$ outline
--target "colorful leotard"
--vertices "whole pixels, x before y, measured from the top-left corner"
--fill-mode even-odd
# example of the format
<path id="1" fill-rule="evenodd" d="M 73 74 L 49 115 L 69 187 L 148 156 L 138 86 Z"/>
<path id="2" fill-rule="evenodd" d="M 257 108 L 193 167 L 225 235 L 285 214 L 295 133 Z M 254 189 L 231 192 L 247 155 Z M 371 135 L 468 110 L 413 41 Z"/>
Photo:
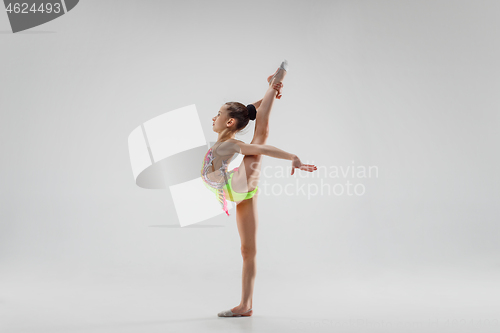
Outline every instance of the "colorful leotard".
<path id="1" fill-rule="evenodd" d="M 225 213 L 229 216 L 227 205 L 227 200 L 234 202 L 238 202 L 253 197 L 259 187 L 256 187 L 253 191 L 241 193 L 234 191 L 231 186 L 234 173 L 239 169 L 237 167 L 228 172 L 227 170 L 228 164 L 228 160 L 223 160 L 220 168 L 219 169 L 223 176 L 220 181 L 214 181 L 209 179 L 207 175 L 210 171 L 214 158 L 211 147 L 205 155 L 201 172 L 202 179 L 206 187 L 216 194 L 216 197 Z"/>

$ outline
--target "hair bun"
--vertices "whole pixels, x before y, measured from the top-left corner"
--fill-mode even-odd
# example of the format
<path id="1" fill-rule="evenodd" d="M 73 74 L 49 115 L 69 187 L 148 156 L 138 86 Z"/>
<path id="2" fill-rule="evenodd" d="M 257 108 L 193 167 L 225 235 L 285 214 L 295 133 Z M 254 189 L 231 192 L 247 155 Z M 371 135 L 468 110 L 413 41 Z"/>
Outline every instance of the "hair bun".
<path id="1" fill-rule="evenodd" d="M 248 105 L 247 106 L 249 119 L 251 120 L 255 120 L 256 119 L 256 115 L 257 111 L 254 105 L 250 104 Z"/>

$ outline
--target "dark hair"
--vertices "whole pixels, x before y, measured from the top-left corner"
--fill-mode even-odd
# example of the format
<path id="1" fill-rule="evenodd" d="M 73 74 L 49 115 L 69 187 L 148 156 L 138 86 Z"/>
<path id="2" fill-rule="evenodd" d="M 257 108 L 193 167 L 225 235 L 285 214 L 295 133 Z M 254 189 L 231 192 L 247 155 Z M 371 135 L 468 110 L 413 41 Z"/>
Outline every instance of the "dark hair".
<path id="1" fill-rule="evenodd" d="M 229 118 L 235 118 L 237 123 L 236 128 L 236 132 L 237 132 L 245 128 L 249 122 L 249 120 L 256 120 L 256 110 L 254 106 L 250 104 L 251 105 L 245 106 L 244 104 L 237 102 L 228 102 L 224 104 L 228 106 L 228 109 L 227 107 Z"/>

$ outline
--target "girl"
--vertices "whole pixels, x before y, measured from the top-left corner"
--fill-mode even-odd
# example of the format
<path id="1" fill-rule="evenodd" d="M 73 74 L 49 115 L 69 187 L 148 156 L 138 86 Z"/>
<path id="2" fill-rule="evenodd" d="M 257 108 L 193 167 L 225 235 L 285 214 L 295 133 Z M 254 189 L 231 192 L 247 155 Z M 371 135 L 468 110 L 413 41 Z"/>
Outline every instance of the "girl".
<path id="1" fill-rule="evenodd" d="M 236 203 L 236 215 L 237 225 L 241 241 L 241 252 L 243 260 L 242 285 L 242 297 L 239 305 L 228 310 L 218 313 L 219 317 L 249 316 L 253 315 L 252 304 L 253 287 L 256 274 L 256 254 L 257 210 L 258 184 L 260 173 L 262 155 L 283 159 L 292 160 L 292 176 L 295 168 L 310 172 L 318 169 L 315 165 L 302 164 L 299 158 L 295 155 L 266 144 L 269 131 L 269 118 L 274 99 L 280 99 L 283 80 L 287 72 L 288 64 L 285 59 L 281 64 L 275 74 L 268 77 L 269 86 L 263 99 L 246 106 L 237 102 L 229 102 L 224 104 L 213 119 L 213 129 L 218 135 L 218 140 L 206 154 L 201 172 L 204 183 L 216 196 L 225 212 L 229 216 L 226 199 Z M 234 138 L 236 133 L 245 128 L 250 119 L 256 121 L 253 139 L 249 145 Z M 236 153 L 245 155 L 240 166 L 228 172 L 227 168 L 229 163 Z"/>

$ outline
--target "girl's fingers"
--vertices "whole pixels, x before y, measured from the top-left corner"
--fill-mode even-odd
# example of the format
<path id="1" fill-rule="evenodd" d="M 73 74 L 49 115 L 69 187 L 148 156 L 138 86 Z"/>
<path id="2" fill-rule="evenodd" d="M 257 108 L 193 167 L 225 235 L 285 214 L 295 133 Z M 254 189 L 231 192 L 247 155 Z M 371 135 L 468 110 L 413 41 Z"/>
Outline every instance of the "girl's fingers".
<path id="1" fill-rule="evenodd" d="M 318 169 L 317 168 L 317 167 L 313 165 L 302 165 L 301 170 L 309 171 L 311 172 Z"/>

